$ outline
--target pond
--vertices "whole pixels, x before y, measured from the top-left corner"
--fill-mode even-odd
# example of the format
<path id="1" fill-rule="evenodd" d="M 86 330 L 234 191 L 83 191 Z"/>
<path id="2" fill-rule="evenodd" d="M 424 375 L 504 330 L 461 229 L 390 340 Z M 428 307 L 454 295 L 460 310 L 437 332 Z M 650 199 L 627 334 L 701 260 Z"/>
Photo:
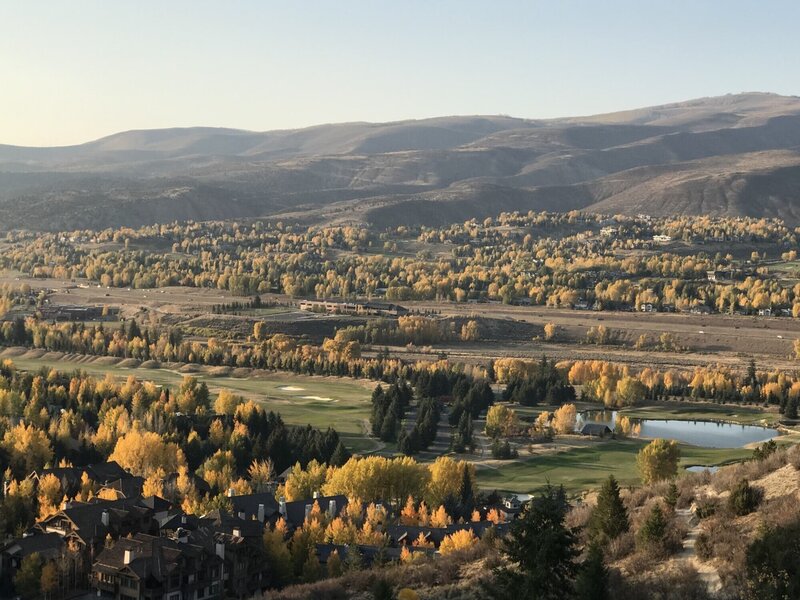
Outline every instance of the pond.
<path id="1" fill-rule="evenodd" d="M 641 426 L 638 437 L 648 439 L 662 438 L 674 440 L 695 446 L 711 448 L 737 448 L 756 442 L 763 442 L 778 436 L 778 431 L 766 427 L 697 420 L 688 420 L 636 419 L 632 418 L 631 422 Z M 586 423 L 595 423 L 606 424 L 613 430 L 616 423 L 617 411 L 584 411 L 578 415 L 578 430 Z"/>

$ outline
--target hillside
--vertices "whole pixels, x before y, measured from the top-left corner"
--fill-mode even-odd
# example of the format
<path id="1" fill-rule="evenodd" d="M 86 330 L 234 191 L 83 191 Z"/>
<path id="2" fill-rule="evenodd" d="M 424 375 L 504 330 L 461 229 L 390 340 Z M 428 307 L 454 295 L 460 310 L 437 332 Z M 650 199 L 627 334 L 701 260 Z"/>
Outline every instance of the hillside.
<path id="1" fill-rule="evenodd" d="M 235 218 L 275 215 L 320 219 L 336 214 L 385 226 L 399 222 L 436 224 L 495 214 L 502 210 L 583 210 L 611 213 L 746 215 L 780 217 L 792 224 L 800 223 L 800 98 L 750 92 L 601 115 L 540 121 L 500 117 L 448 117 L 380 124 L 351 123 L 263 133 L 219 128 L 190 128 L 124 132 L 81 145 L 55 148 L 0 147 L 0 220 L 5 228 L 59 229 L 86 226 L 140 225 L 159 221 Z"/>

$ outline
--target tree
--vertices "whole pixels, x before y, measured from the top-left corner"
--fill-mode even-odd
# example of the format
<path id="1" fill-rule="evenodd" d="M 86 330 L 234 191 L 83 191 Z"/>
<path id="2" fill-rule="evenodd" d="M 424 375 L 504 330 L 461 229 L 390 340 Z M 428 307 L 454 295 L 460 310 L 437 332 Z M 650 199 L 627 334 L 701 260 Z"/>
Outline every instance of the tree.
<path id="1" fill-rule="evenodd" d="M 381 577 L 376 580 L 372 589 L 372 593 L 374 600 L 394 600 L 395 596 L 391 583 L 385 578 Z"/>
<path id="2" fill-rule="evenodd" d="M 574 404 L 565 404 L 556 410 L 555 409 L 553 416 L 553 426 L 557 433 L 566 434 L 574 433 L 575 431 L 577 416 L 576 408 Z"/>
<path id="3" fill-rule="evenodd" d="M 636 535 L 636 540 L 638 544 L 646 548 L 659 548 L 663 543 L 666 535 L 667 523 L 664 513 L 659 504 L 655 504 Z"/>
<path id="4" fill-rule="evenodd" d="M 746 572 L 748 583 L 749 598 L 759 599 L 776 598 L 800 598 L 800 520 L 780 527 L 765 528 L 746 550 Z"/>
<path id="5" fill-rule="evenodd" d="M 605 565 L 602 549 L 598 544 L 592 543 L 589 547 L 588 555 L 582 565 L 575 582 L 575 595 L 577 600 L 606 600 L 610 597 L 608 591 L 608 570 Z"/>
<path id="6" fill-rule="evenodd" d="M 340 577 L 343 572 L 343 564 L 341 559 L 337 550 L 334 550 L 329 556 L 328 560 L 326 564 L 327 570 L 327 577 L 332 578 Z"/>
<path id="7" fill-rule="evenodd" d="M 40 555 L 34 552 L 22 559 L 20 566 L 13 579 L 14 586 L 18 594 L 25 598 L 32 598 L 39 594 L 41 589 L 42 567 Z"/>
<path id="8" fill-rule="evenodd" d="M 450 535 L 445 537 L 442 541 L 439 548 L 440 553 L 444 555 L 466 549 L 470 548 L 477 542 L 477 538 L 471 530 L 467 529 L 463 529 L 455 532 Z"/>
<path id="9" fill-rule="evenodd" d="M 643 383 L 638 379 L 634 377 L 626 376 L 619 380 L 616 385 L 616 406 L 620 407 L 631 406 L 644 398 L 647 390 Z"/>
<path id="10" fill-rule="evenodd" d="M 517 563 L 519 567 L 501 567 L 495 571 L 495 581 L 485 590 L 492 598 L 535 598 L 539 600 L 560 600 L 571 595 L 577 566 L 574 561 L 577 555 L 575 533 L 565 526 L 564 521 L 568 507 L 563 487 L 557 489 L 549 485 L 523 513 L 521 517 L 513 522 L 504 549 L 511 563 Z"/>
<path id="11" fill-rule="evenodd" d="M 176 472 L 179 466 L 184 465 L 186 460 L 182 452 L 174 442 L 166 443 L 156 432 L 143 431 L 136 427 L 118 439 L 109 460 L 118 462 L 121 466 L 135 475 L 146 477 L 160 468 L 166 473 Z"/>
<path id="12" fill-rule="evenodd" d="M 245 399 L 241 396 L 232 394 L 230 391 L 223 389 L 216 398 L 214 405 L 214 409 L 217 414 L 224 415 L 234 415 L 238 406 L 244 403 Z"/>
<path id="13" fill-rule="evenodd" d="M 481 336 L 480 328 L 478 323 L 474 320 L 470 320 L 462 326 L 461 335 L 462 341 L 479 341 Z"/>
<path id="14" fill-rule="evenodd" d="M 287 583 L 291 580 L 292 574 L 292 557 L 285 540 L 287 532 L 287 526 L 284 520 L 280 519 L 273 529 L 266 528 L 263 535 L 263 543 L 266 557 L 270 565 L 274 584 L 279 586 Z"/>
<path id="15" fill-rule="evenodd" d="M 544 339 L 547 341 L 551 341 L 555 340 L 557 329 L 556 325 L 552 322 L 548 322 L 544 327 Z"/>
<path id="16" fill-rule="evenodd" d="M 506 436 L 513 435 L 514 431 L 518 428 L 518 418 L 516 413 L 517 412 L 505 405 L 497 404 L 490 407 L 487 412 L 485 430 L 487 436 L 491 437 Z"/>
<path id="17" fill-rule="evenodd" d="M 676 476 L 680 457 L 680 451 L 677 444 L 674 440 L 656 439 L 640 450 L 637 456 L 637 463 L 642 480 L 645 484 L 670 479 Z"/>
<path id="18" fill-rule="evenodd" d="M 58 575 L 58 571 L 55 565 L 51 562 L 48 562 L 42 567 L 40 579 L 40 588 L 46 599 L 47 598 L 51 597 L 52 593 L 56 591 L 59 582 Z"/>
<path id="19" fill-rule="evenodd" d="M 627 511 L 620 497 L 618 484 L 613 475 L 609 475 L 608 479 L 605 480 L 598 495 L 597 504 L 592 513 L 589 523 L 589 529 L 592 537 L 601 541 L 612 540 L 629 529 L 629 523 Z"/>
<path id="20" fill-rule="evenodd" d="M 35 470 L 40 470 L 53 459 L 53 452 L 46 433 L 32 425 L 27 425 L 20 423 L 5 432 L 0 447 L 8 454 L 10 463 L 15 473 L 21 477 L 26 476 Z"/>

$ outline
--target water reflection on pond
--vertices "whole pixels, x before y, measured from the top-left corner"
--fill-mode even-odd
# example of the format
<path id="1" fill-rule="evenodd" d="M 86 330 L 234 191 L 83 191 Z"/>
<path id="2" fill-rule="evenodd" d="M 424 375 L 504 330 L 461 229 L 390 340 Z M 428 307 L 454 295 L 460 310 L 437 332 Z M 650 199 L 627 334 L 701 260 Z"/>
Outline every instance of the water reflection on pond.
<path id="1" fill-rule="evenodd" d="M 649 439 L 660 438 L 671 439 L 700 447 L 715 448 L 737 448 L 751 443 L 767 441 L 779 435 L 776 430 L 762 426 L 744 425 L 701 420 L 641 419 L 630 418 L 631 422 L 640 426 L 638 437 Z M 600 410 L 583 412 L 578 415 L 578 430 L 586 423 L 599 423 L 608 425 L 614 431 L 617 417 L 617 411 Z"/>

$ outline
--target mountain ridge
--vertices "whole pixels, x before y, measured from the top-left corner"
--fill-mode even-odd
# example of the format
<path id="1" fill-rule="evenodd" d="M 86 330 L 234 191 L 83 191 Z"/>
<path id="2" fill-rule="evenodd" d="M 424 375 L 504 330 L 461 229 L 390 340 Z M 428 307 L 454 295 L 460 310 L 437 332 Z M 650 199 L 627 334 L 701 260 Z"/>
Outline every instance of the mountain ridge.
<path id="1" fill-rule="evenodd" d="M 78 145 L 47 148 L 0 146 L 0 220 L 5 228 L 57 229 L 81 226 L 78 214 L 92 227 L 135 226 L 166 220 L 264 217 L 301 211 L 305 219 L 325 219 L 330 206 L 346 204 L 355 219 L 376 223 L 441 224 L 441 218 L 461 220 L 508 210 L 580 210 L 628 213 L 774 216 L 799 224 L 796 204 L 800 194 L 800 98 L 766 93 L 749 93 L 699 99 L 600 115 L 539 120 L 502 116 L 453 116 L 382 123 L 358 122 L 263 132 L 213 127 L 173 128 L 122 132 Z"/>

